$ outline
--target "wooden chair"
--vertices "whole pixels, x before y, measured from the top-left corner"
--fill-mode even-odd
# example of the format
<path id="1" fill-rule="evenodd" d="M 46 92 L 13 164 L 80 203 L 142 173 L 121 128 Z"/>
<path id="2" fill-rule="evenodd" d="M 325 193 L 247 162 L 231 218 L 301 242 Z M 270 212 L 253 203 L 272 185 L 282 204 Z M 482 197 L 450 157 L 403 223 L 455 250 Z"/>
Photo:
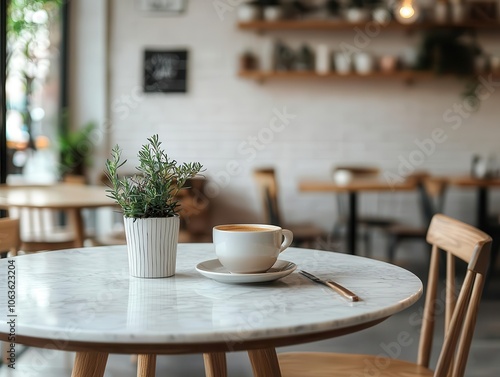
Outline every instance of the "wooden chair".
<path id="1" fill-rule="evenodd" d="M 62 210 L 58 211 L 49 209 L 21 208 L 9 208 L 8 212 L 10 218 L 14 218 L 19 220 L 20 234 L 21 244 L 20 249 L 26 252 L 33 252 L 49 250 L 58 250 L 72 248 L 74 247 L 76 237 L 72 224 L 73 218 L 72 214 L 67 211 Z M 71 175 L 64 178 L 64 182 L 68 184 L 83 185 L 85 181 L 84 177 Z M 64 217 L 66 224 L 61 226 L 61 221 Z"/>
<path id="2" fill-rule="evenodd" d="M 387 252 L 389 261 L 393 264 L 398 246 L 402 241 L 411 240 L 425 240 L 428 228 L 434 214 L 443 211 L 445 195 L 447 184 L 446 180 L 442 180 L 437 178 L 433 178 L 426 174 L 421 174 L 410 179 L 416 179 L 419 200 L 419 204 L 422 220 L 422 226 L 416 226 L 401 224 L 396 224 L 386 227 L 384 230 L 388 237 L 388 248 Z"/>
<path id="3" fill-rule="evenodd" d="M 327 242 L 328 235 L 321 229 L 312 224 L 287 224 L 283 222 L 279 207 L 278 190 L 278 186 L 276 178 L 275 170 L 271 168 L 259 169 L 254 171 L 254 177 L 256 181 L 265 211 L 265 223 L 275 225 L 291 230 L 294 235 L 293 246 L 314 247 L 320 247 Z"/>
<path id="4" fill-rule="evenodd" d="M 19 233 L 19 221 L 16 219 L 4 218 L 0 220 L 0 253 L 2 257 L 7 256 L 10 251 L 10 256 L 17 256 L 17 252 L 19 251 L 21 243 Z"/>
<path id="5" fill-rule="evenodd" d="M 60 212 L 46 209 L 20 208 L 9 208 L 9 216 L 19 220 L 20 227 L 21 249 L 26 252 L 34 252 L 46 250 L 57 250 L 70 248 L 74 248 L 75 236 L 71 224 L 65 225 L 58 225 L 60 221 Z M 67 216 L 67 221 L 71 222 L 71 216 Z"/>
<path id="6" fill-rule="evenodd" d="M 2 258 L 9 256 L 13 257 L 17 256 L 21 242 L 19 236 L 19 222 L 17 219 L 3 218 L 0 221 L 0 254 Z M 0 342 L 0 350 L 2 354 L 1 359 L 3 364 L 8 364 L 7 356 L 7 344 L 9 343 L 4 342 Z"/>
<path id="7" fill-rule="evenodd" d="M 427 240 L 432 246 L 432 251 L 417 362 L 413 363 L 372 355 L 339 354 L 327 353 L 284 353 L 278 355 L 279 362 L 283 377 L 324 377 L 328 376 L 347 377 L 364 375 L 366 365 L 378 366 L 374 372 L 378 376 L 431 377 L 463 377 L 472 338 L 490 255 L 491 237 L 475 228 L 452 218 L 439 214 L 434 216 L 427 233 Z M 438 296 L 439 254 L 442 250 L 446 253 L 447 268 L 445 310 L 445 339 L 434 371 L 429 368 L 436 313 L 436 302 L 442 298 Z M 458 296 L 456 294 L 455 267 L 455 257 L 468 263 L 466 274 Z"/>

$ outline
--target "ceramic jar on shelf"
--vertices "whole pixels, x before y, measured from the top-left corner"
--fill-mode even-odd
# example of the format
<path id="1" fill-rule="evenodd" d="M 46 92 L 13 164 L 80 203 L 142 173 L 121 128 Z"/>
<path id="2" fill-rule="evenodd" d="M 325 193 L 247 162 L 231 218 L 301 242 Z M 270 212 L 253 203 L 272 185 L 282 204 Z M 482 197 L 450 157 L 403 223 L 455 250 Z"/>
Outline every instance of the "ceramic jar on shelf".
<path id="1" fill-rule="evenodd" d="M 237 9 L 237 17 L 238 21 L 243 22 L 249 22 L 261 19 L 261 9 L 257 5 L 251 4 L 241 4 Z"/>

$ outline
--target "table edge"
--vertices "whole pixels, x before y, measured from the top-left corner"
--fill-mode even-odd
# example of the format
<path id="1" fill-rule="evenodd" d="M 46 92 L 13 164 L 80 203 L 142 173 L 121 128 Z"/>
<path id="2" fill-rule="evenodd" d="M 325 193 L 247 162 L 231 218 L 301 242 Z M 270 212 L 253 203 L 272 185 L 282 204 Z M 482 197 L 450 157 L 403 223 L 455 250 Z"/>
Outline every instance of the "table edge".
<path id="1" fill-rule="evenodd" d="M 264 338 L 239 341 L 229 341 L 190 343 L 135 343 L 91 342 L 60 340 L 22 336 L 16 336 L 16 343 L 39 348 L 74 352 L 87 351 L 121 354 L 185 354 L 219 352 L 228 352 L 243 351 L 252 349 L 273 348 L 288 346 L 313 342 L 328 339 L 353 333 L 372 327 L 386 320 L 391 316 L 387 316 L 359 324 L 343 328 L 296 335 Z M 8 342 L 8 338 L 9 334 L 4 333 L 0 333 L 0 340 Z"/>

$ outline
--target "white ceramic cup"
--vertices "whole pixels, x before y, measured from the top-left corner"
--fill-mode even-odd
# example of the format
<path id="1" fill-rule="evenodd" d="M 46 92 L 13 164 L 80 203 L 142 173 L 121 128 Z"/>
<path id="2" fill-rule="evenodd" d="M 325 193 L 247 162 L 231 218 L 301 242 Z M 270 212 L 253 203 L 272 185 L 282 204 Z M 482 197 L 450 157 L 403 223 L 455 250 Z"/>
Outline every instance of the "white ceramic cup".
<path id="1" fill-rule="evenodd" d="M 363 22 L 368 20 L 370 16 L 370 14 L 368 10 L 363 8 L 350 8 L 346 10 L 345 17 L 346 18 L 348 22 L 355 23 Z"/>
<path id="2" fill-rule="evenodd" d="M 256 6 L 249 4 L 241 4 L 237 9 L 237 17 L 240 22 L 248 22 L 260 19 L 261 15 L 260 9 Z"/>
<path id="3" fill-rule="evenodd" d="M 385 25 L 390 22 L 391 18 L 391 15 L 390 10 L 384 7 L 378 7 L 373 10 L 372 15 L 373 20 L 380 24 Z"/>
<path id="4" fill-rule="evenodd" d="M 349 54 L 341 52 L 337 52 L 334 56 L 335 70 L 338 74 L 343 75 L 349 74 L 351 71 L 352 62 Z"/>
<path id="5" fill-rule="evenodd" d="M 265 21 L 276 21 L 281 19 L 283 14 L 283 9 L 279 6 L 266 6 L 263 11 Z"/>
<path id="6" fill-rule="evenodd" d="M 264 272 L 271 268 L 276 261 L 280 253 L 286 249 L 293 242 L 293 234 L 290 230 L 284 229 L 278 226 L 258 224 L 230 224 L 226 225 L 218 225 L 213 228 L 213 240 L 216 254 L 221 264 L 229 271 L 233 273 L 259 273 Z"/>
<path id="7" fill-rule="evenodd" d="M 374 60 L 373 56 L 369 54 L 364 52 L 361 52 L 354 55 L 354 63 L 355 69 L 358 74 L 363 75 L 370 74 L 374 69 Z"/>
<path id="8" fill-rule="evenodd" d="M 340 186 L 347 185 L 353 178 L 353 173 L 350 171 L 346 169 L 337 169 L 333 174 L 333 179 L 336 184 Z"/>

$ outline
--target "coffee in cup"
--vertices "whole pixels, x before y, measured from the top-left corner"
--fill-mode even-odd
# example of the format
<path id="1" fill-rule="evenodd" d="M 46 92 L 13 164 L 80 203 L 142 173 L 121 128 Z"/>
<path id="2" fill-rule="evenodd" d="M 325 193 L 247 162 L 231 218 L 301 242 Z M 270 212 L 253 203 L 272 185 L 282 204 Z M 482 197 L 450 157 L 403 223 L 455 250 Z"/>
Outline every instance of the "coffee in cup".
<path id="1" fill-rule="evenodd" d="M 216 254 L 221 264 L 229 271 L 233 273 L 259 273 L 264 272 L 271 268 L 276 261 L 279 254 L 287 248 L 293 242 L 293 234 L 290 230 L 284 229 L 278 226 L 258 224 L 230 224 L 226 225 L 218 225 L 213 228 L 213 240 Z"/>

